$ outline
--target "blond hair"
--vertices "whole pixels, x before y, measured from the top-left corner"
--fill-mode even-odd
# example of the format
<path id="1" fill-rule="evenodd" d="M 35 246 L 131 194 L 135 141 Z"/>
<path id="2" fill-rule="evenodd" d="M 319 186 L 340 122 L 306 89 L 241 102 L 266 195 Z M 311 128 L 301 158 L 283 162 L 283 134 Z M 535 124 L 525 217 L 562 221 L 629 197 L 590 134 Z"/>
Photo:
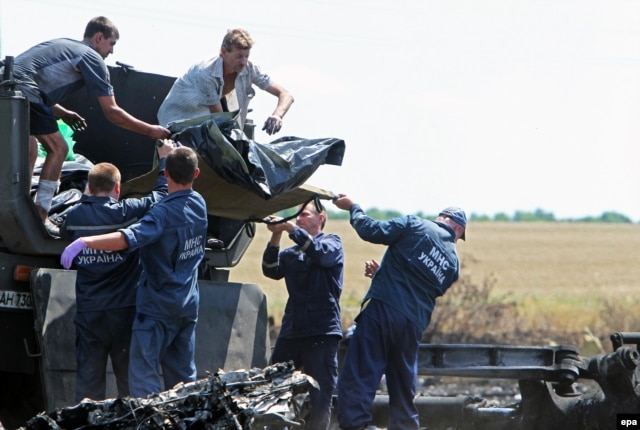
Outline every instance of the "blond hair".
<path id="1" fill-rule="evenodd" d="M 224 38 L 223 37 L 222 47 L 227 51 L 231 51 L 233 47 L 240 49 L 251 49 L 252 47 L 253 41 L 247 31 L 243 29 L 238 28 L 234 29 L 228 30 Z"/>

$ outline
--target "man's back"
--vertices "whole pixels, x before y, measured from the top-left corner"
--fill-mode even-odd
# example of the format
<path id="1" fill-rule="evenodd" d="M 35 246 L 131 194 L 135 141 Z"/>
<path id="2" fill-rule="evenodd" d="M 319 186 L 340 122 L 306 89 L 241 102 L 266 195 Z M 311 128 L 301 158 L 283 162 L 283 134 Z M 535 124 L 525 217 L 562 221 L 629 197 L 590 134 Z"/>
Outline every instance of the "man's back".
<path id="1" fill-rule="evenodd" d="M 163 174 L 159 175 L 154 188 L 150 194 L 144 197 L 118 200 L 119 194 L 120 173 L 117 168 L 109 163 L 98 163 L 88 172 L 88 186 L 89 194 L 84 194 L 79 204 L 68 210 L 60 229 L 61 237 L 72 242 L 81 237 L 114 232 L 141 219 L 150 208 L 167 194 L 167 181 Z M 135 305 L 135 293 L 141 270 L 138 251 L 124 250 L 110 252 L 85 248 L 76 260 L 77 275 L 76 280 L 76 296 L 78 311 L 95 311 Z M 161 158 L 159 167 L 160 171 L 164 170 L 165 159 Z"/>
<path id="2" fill-rule="evenodd" d="M 101 310 L 125 306 L 135 305 L 135 293 L 141 270 L 139 263 L 139 252 L 125 250 L 112 252 L 86 249 L 76 259 L 77 275 L 77 288 L 76 295 L 78 311 Z M 151 197 L 136 199 L 127 199 L 119 201 L 107 196 L 83 196 L 81 203 L 69 211 L 61 228 L 61 235 L 70 240 L 74 240 L 78 237 L 111 232 L 130 224 L 141 218 L 144 214 L 162 194 Z"/>
<path id="3" fill-rule="evenodd" d="M 198 193 L 192 190 L 183 190 L 171 193 L 155 206 L 137 223 L 126 229 L 120 230 L 125 236 L 131 250 L 141 248 L 141 262 L 143 269 L 137 303 L 139 313 L 159 317 L 177 317 L 197 313 L 198 301 L 197 272 L 198 267 L 204 257 L 204 247 L 206 238 L 207 222 L 206 202 Z"/>
<path id="4" fill-rule="evenodd" d="M 113 89 L 110 84 L 108 70 L 100 54 L 87 44 L 83 42 L 65 38 L 60 38 L 41 43 L 29 49 L 16 57 L 14 67 L 14 76 L 21 83 L 17 86 L 31 102 L 41 103 L 52 105 L 61 102 L 68 95 L 84 86 L 88 88 L 89 93 L 98 96 L 113 96 Z"/>
<path id="5" fill-rule="evenodd" d="M 406 216 L 387 221 L 375 221 L 368 218 L 367 223 L 355 224 L 356 231 L 363 239 L 389 245 L 380 266 L 364 299 L 375 298 L 395 308 L 420 327 L 426 328 L 435 304 L 436 298 L 442 295 L 458 277 L 459 269 L 459 262 L 455 246 L 455 234 L 442 224 L 414 216 Z"/>

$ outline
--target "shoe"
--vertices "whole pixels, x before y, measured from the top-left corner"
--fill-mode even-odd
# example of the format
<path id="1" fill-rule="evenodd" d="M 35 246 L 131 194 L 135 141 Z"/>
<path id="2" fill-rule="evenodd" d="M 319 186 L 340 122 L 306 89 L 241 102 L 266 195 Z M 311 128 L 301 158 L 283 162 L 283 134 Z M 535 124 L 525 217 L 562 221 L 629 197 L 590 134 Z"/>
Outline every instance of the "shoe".
<path id="1" fill-rule="evenodd" d="M 206 242 L 207 248 L 212 249 L 224 249 L 225 245 L 223 241 L 213 237 L 209 237 Z"/>
<path id="2" fill-rule="evenodd" d="M 46 221 L 48 216 L 48 212 L 42 207 L 38 205 L 36 205 L 36 208 L 39 215 L 42 221 L 44 222 Z"/>
<path id="3" fill-rule="evenodd" d="M 60 238 L 60 231 L 59 226 L 58 226 L 52 222 L 47 218 L 46 220 L 45 218 L 44 225 L 45 229 L 49 235 L 50 236 L 54 238 Z"/>

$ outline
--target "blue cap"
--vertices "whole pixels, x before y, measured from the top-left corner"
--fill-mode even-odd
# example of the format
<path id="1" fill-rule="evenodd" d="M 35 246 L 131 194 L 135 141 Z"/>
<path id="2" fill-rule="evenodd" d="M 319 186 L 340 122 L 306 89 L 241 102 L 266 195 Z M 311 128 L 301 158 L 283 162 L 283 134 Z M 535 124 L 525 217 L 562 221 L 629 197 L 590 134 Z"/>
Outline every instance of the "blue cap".
<path id="1" fill-rule="evenodd" d="M 463 210 L 458 207 L 448 207 L 440 211 L 439 216 L 444 216 L 450 218 L 457 224 L 466 229 L 461 236 L 461 240 L 465 240 L 467 219 L 466 214 Z"/>

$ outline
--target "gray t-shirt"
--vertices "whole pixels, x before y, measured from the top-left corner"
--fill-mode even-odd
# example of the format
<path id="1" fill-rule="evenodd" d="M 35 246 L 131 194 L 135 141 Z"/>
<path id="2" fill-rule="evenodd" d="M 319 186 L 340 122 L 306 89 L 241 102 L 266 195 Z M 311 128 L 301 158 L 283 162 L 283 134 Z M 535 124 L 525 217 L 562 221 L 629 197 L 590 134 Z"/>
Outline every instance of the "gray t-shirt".
<path id="1" fill-rule="evenodd" d="M 97 97 L 114 95 L 107 66 L 98 52 L 85 42 L 64 38 L 60 38 L 41 43 L 29 49 L 15 58 L 14 67 L 14 78 L 19 81 L 17 87 L 31 103 L 41 103 L 51 106 L 63 101 L 67 96 L 85 86 L 91 95 Z"/>

